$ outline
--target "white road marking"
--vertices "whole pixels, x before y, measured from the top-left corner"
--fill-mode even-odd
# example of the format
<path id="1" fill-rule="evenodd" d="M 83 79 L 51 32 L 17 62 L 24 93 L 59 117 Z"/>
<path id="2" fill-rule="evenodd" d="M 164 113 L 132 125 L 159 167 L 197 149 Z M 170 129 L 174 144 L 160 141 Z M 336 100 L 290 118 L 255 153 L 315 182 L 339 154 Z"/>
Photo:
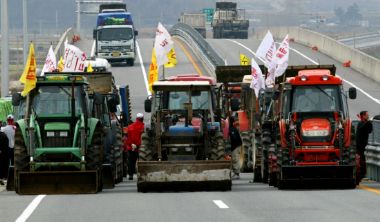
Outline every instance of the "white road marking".
<path id="1" fill-rule="evenodd" d="M 145 84 L 148 96 L 152 95 L 151 94 L 151 92 L 149 90 L 149 86 L 147 78 L 147 76 L 145 68 L 143 64 L 143 62 L 140 49 L 138 42 L 136 40 L 136 44 L 137 52 L 140 62 L 140 65 L 142 70 Z"/>
<path id="2" fill-rule="evenodd" d="M 34 210 L 35 210 L 42 200 L 46 195 L 38 195 L 38 196 L 34 198 L 34 199 L 23 212 L 16 220 L 15 222 L 24 222 L 30 217 Z"/>
<path id="3" fill-rule="evenodd" d="M 218 207 L 222 209 L 226 209 L 229 208 L 223 201 L 219 200 L 213 200 L 213 201 Z"/>
<path id="4" fill-rule="evenodd" d="M 345 82 L 353 87 L 354 87 L 359 91 L 378 104 L 380 104 L 380 99 L 377 99 L 372 96 L 368 93 L 362 89 L 360 88 L 356 85 L 349 81 L 344 79 L 340 76 L 344 82 Z M 319 63 L 309 57 L 305 55 L 299 51 L 293 48 L 289 48 L 292 50 L 303 57 L 311 62 L 316 65 L 319 65 Z M 261 58 L 257 57 L 255 53 L 250 49 L 244 45 L 239 42 L 238 42 L 234 40 L 228 40 L 233 42 L 236 44 L 237 44 L 251 52 L 255 57 L 260 59 L 263 63 L 263 61 Z M 337 76 L 339 76 L 338 74 Z"/>
<path id="5" fill-rule="evenodd" d="M 226 39 L 228 40 L 235 43 L 236 44 L 237 44 L 244 48 L 250 52 L 257 58 L 262 62 L 265 63 L 264 60 L 256 56 L 256 53 L 252 51 L 252 50 L 241 43 L 236 41 L 237 40 Z"/>

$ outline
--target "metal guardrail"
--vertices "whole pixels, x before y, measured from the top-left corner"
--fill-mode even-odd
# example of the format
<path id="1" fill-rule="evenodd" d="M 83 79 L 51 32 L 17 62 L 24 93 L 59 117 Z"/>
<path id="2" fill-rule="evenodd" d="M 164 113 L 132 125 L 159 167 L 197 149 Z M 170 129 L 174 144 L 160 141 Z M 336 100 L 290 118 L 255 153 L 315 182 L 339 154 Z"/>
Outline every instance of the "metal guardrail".
<path id="1" fill-rule="evenodd" d="M 192 48 L 194 53 L 197 54 L 202 61 L 206 66 L 207 71 L 209 75 L 215 77 L 215 67 L 219 65 L 223 65 L 224 63 L 223 59 L 218 55 L 215 51 L 205 40 L 200 33 L 190 26 L 186 24 L 182 23 L 178 23 L 172 27 L 170 31 L 170 35 L 177 36 L 184 39 L 187 44 Z"/>
<path id="2" fill-rule="evenodd" d="M 372 121 L 373 127 L 373 132 L 369 135 L 368 144 L 366 147 L 366 151 L 367 171 L 367 177 L 372 180 L 379 181 L 380 183 L 380 120 L 374 120 Z"/>

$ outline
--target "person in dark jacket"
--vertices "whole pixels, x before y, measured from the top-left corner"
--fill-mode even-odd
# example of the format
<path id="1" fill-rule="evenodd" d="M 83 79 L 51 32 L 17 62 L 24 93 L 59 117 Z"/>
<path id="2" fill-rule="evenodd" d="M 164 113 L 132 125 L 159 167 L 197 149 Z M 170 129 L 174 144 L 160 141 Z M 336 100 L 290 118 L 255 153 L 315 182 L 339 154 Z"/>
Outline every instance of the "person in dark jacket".
<path id="1" fill-rule="evenodd" d="M 240 171 L 239 158 L 242 142 L 239 130 L 238 131 L 239 123 L 234 117 L 230 117 L 230 121 L 229 134 L 231 146 L 232 157 L 232 161 L 233 167 L 232 165 L 233 170 L 233 174 L 232 179 L 239 179 L 240 177 L 239 175 Z"/>
<path id="2" fill-rule="evenodd" d="M 136 171 L 136 162 L 138 158 L 139 153 L 139 148 L 141 145 L 141 136 L 144 131 L 144 117 L 142 113 L 138 113 L 136 116 L 136 121 L 130 125 L 128 127 L 127 138 L 125 144 L 125 148 L 127 149 L 128 153 L 128 177 L 129 180 L 133 180 L 133 175 Z"/>
<path id="3" fill-rule="evenodd" d="M 365 151 L 365 147 L 366 147 L 368 143 L 368 139 L 369 135 L 372 131 L 373 127 L 371 121 L 369 121 L 369 116 L 368 111 L 361 111 L 359 117 L 360 117 L 360 121 L 357 126 L 356 133 L 356 151 L 357 153 L 360 157 L 360 180 L 365 177 L 366 173 L 366 168 Z"/>
<path id="4" fill-rule="evenodd" d="M 8 173 L 9 160 L 8 153 L 8 147 L 9 141 L 7 135 L 3 132 L 0 131 L 0 185 L 4 185 L 4 181 L 7 179 Z M 1 126 L 1 122 L 0 124 Z"/>

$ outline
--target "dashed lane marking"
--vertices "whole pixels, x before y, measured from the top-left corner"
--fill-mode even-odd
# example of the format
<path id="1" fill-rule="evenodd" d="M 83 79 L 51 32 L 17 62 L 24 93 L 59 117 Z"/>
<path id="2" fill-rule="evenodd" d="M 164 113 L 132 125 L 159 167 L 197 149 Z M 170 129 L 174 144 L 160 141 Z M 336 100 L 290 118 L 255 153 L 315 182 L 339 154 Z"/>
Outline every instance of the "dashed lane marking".
<path id="1" fill-rule="evenodd" d="M 38 195 L 38 196 L 33 199 L 33 200 L 23 212 L 16 220 L 15 222 L 25 222 L 31 215 L 38 206 L 43 199 L 44 199 L 46 195 Z"/>
<path id="2" fill-rule="evenodd" d="M 224 209 L 230 208 L 221 200 L 213 200 L 214 204 L 216 204 L 219 208 Z"/>

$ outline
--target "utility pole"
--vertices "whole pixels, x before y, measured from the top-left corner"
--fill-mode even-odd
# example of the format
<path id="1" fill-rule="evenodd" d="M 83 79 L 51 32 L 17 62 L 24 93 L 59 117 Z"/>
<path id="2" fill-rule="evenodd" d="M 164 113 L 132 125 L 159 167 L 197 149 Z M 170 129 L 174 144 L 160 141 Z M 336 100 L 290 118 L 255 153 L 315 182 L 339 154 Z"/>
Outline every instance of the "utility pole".
<path id="1" fill-rule="evenodd" d="M 28 36 L 27 27 L 28 23 L 27 14 L 27 0 L 23 0 L 22 4 L 23 10 L 23 63 L 25 67 L 26 62 L 27 62 L 28 44 Z"/>
<path id="2" fill-rule="evenodd" d="M 81 27 L 80 26 L 80 16 L 81 12 L 80 7 L 81 1 L 79 0 L 77 2 L 77 27 L 76 27 L 78 32 L 80 32 Z"/>
<path id="3" fill-rule="evenodd" d="M 8 43 L 9 43 L 8 22 L 8 6 L 7 4 L 8 0 L 1 0 L 1 53 L 1 97 L 4 97 L 8 95 L 9 91 L 8 84 L 9 86 L 9 47 Z"/>

